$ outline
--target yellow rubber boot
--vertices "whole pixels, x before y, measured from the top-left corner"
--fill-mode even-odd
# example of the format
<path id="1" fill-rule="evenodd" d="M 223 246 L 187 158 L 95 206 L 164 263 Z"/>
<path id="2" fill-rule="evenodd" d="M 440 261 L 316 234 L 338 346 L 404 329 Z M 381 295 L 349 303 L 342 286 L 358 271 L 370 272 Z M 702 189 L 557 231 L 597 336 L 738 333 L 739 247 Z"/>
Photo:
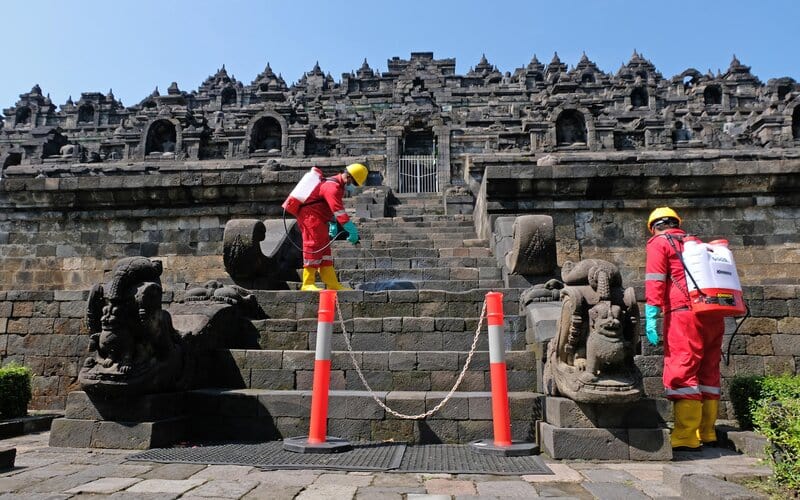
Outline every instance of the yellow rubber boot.
<path id="1" fill-rule="evenodd" d="M 713 399 L 702 400 L 702 409 L 701 420 L 698 432 L 698 436 L 701 442 L 706 443 L 715 443 L 717 440 L 715 429 L 715 425 L 718 413 L 719 400 Z"/>
<path id="2" fill-rule="evenodd" d="M 327 289 L 332 290 L 342 290 L 344 291 L 353 289 L 343 286 L 337 279 L 335 271 L 333 266 L 319 267 L 319 273 L 322 280 L 325 284 Z"/>
<path id="3" fill-rule="evenodd" d="M 671 445 L 673 449 L 699 449 L 701 445 L 700 439 L 698 437 L 698 430 L 701 422 L 703 407 L 703 403 L 699 400 L 694 400 L 682 399 L 674 401 L 673 405 L 674 415 L 674 428 L 671 435 Z"/>
<path id="4" fill-rule="evenodd" d="M 316 268 L 307 267 L 303 269 L 303 279 L 301 289 L 301 291 L 319 291 L 322 289 L 315 285 L 316 273 Z"/>

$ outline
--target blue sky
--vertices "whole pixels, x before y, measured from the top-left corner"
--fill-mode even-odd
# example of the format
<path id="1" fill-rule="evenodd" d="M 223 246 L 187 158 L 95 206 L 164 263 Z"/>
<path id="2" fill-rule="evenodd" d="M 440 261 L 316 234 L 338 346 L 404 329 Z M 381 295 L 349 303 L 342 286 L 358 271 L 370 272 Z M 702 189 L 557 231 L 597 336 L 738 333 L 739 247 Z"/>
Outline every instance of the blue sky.
<path id="1" fill-rule="evenodd" d="M 577 63 L 583 51 L 604 71 L 614 72 L 629 59 L 634 49 L 649 59 L 666 78 L 693 67 L 703 72 L 727 69 L 733 53 L 763 81 L 785 75 L 800 80 L 800 2 L 793 0 L 674 0 L 670 1 L 622 0 L 528 0 L 404 0 L 400 1 L 242 0 L 112 0 L 38 1 L 1 0 L 3 62 L 0 77 L 0 109 L 11 106 L 37 82 L 58 106 L 70 95 L 77 101 L 81 92 L 113 90 L 126 106 L 139 102 L 157 86 L 163 93 L 173 80 L 184 90 L 191 91 L 224 63 L 228 72 L 248 85 L 267 63 L 291 85 L 317 62 L 338 81 L 342 73 L 358 69 L 365 57 L 373 68 L 385 72 L 389 58 L 396 56 L 407 59 L 412 51 L 433 51 L 436 58 L 456 58 L 457 73 L 465 74 L 483 55 L 503 73 L 527 64 L 535 53 L 544 64 L 550 61 L 555 50 L 569 66 Z"/>

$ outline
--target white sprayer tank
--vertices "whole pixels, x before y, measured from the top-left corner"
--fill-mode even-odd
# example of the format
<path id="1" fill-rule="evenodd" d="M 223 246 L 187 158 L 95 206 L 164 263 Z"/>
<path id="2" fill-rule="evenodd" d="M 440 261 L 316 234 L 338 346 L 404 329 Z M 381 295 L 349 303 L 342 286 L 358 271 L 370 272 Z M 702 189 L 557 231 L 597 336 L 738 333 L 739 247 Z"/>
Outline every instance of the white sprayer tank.
<path id="1" fill-rule="evenodd" d="M 683 259 L 687 270 L 686 280 L 692 304 L 692 310 L 698 314 L 714 314 L 722 316 L 740 316 L 745 314 L 746 309 L 742 295 L 741 285 L 733 256 L 728 246 L 727 240 L 715 240 L 709 243 L 704 243 L 694 237 L 686 237 L 684 241 Z"/>
<path id="2" fill-rule="evenodd" d="M 323 175 L 322 171 L 316 167 L 312 167 L 310 171 L 306 173 L 292 190 L 282 206 L 287 213 L 296 216 L 300 207 L 309 197 L 321 182 Z"/>

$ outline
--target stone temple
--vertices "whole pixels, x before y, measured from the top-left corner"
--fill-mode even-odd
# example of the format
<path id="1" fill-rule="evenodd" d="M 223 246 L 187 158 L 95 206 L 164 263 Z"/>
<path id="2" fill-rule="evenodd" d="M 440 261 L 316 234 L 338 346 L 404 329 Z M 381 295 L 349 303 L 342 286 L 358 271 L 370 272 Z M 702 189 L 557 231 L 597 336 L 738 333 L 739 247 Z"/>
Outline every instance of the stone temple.
<path id="1" fill-rule="evenodd" d="M 411 290 L 342 293 L 346 315 L 365 340 L 356 346 L 378 390 L 446 390 L 465 348 L 447 340 L 475 328 L 481 297 L 475 290 L 500 289 L 505 293 L 515 364 L 510 390 L 533 394 L 542 385 L 529 357 L 537 340 L 519 307 L 520 292 L 559 274 L 546 266 L 528 274 L 513 261 L 511 220 L 526 214 L 552 217 L 556 267 L 588 259 L 603 259 L 618 267 L 621 279 L 642 303 L 647 215 L 656 206 L 669 205 L 681 214 L 689 231 L 709 239 L 728 238 L 751 311 L 735 337 L 726 336 L 723 375 L 797 373 L 800 361 L 800 85 L 789 77 L 762 82 L 734 56 L 726 72 L 702 73 L 692 68 L 668 78 L 636 51 L 614 74 L 602 71 L 585 55 L 571 68 L 556 55 L 546 65 L 536 58 L 512 72 L 501 72 L 484 57 L 464 75 L 456 74 L 456 61 L 420 52 L 388 59 L 386 72 L 376 72 L 368 63 L 336 80 L 317 65 L 290 86 L 269 65 L 248 84 L 221 69 L 189 92 L 174 84 L 126 107 L 111 92 L 85 92 L 58 107 L 37 84 L 0 116 L 0 361 L 19 360 L 35 369 L 33 408 L 64 409 L 87 351 L 86 300 L 93 283 L 107 282 L 117 259 L 139 255 L 163 262 L 164 303 L 182 301 L 186 290 L 213 279 L 231 283 L 223 262 L 223 232 L 231 219 L 281 219 L 280 205 L 301 175 L 314 165 L 331 174 L 352 162 L 366 163 L 371 171 L 365 188 L 347 203 L 366 233 L 360 250 L 338 241 L 335 253 L 340 279 L 356 284 L 399 278 L 414 283 Z M 281 370 L 247 362 L 253 351 L 232 352 L 241 379 L 225 387 L 292 390 L 308 389 L 314 301 L 288 297 L 288 291 L 263 290 L 252 281 L 241 285 L 253 290 L 268 318 L 253 321 L 264 353 L 283 362 Z M 660 351 L 643 344 L 636 355 L 647 395 L 660 396 Z M 465 413 L 460 423 L 433 426 L 431 432 L 460 439 L 477 417 Z M 359 389 L 358 381 L 346 366 L 334 367 L 333 389 Z M 483 372 L 476 371 L 464 391 L 485 391 Z M 441 335 L 429 345 L 414 336 L 425 330 Z M 358 431 L 381 439 L 380 425 Z M 449 235 L 448 220 L 463 230 Z M 387 354 L 413 352 L 414 360 Z M 465 308 L 470 292 L 479 303 Z M 276 419 L 278 431 L 289 421 Z M 415 249 L 416 240 L 431 240 Z"/>

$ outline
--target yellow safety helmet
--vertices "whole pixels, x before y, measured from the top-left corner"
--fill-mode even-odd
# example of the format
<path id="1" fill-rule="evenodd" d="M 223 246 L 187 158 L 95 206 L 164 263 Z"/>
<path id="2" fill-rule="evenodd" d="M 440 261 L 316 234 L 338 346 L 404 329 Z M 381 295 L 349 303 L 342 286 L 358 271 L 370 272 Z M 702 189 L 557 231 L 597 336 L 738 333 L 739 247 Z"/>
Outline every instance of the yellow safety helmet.
<path id="1" fill-rule="evenodd" d="M 682 220 L 674 210 L 669 207 L 659 207 L 654 209 L 649 216 L 647 224 L 648 230 L 653 234 L 653 225 L 663 219 L 670 218 L 677 220 L 679 226 L 682 224 Z"/>
<path id="2" fill-rule="evenodd" d="M 367 167 L 362 164 L 358 163 L 347 165 L 346 169 L 347 173 L 351 176 L 358 186 L 362 186 L 366 180 L 368 175 L 368 171 Z"/>

